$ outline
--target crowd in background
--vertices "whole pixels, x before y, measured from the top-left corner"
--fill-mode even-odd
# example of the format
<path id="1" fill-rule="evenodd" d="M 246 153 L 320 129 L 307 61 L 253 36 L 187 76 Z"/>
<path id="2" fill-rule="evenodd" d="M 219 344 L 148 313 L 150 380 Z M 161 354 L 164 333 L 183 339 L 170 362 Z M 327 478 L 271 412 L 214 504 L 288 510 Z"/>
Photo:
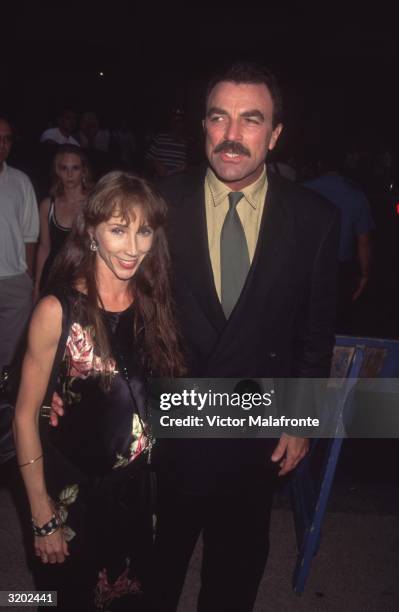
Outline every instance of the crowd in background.
<path id="1" fill-rule="evenodd" d="M 192 116 L 188 117 L 181 106 L 175 105 L 166 112 L 163 119 L 157 127 L 142 125 L 125 117 L 115 118 L 110 127 L 102 123 L 98 114 L 91 110 L 79 113 L 69 109 L 61 109 L 49 124 L 36 129 L 36 134 L 20 132 L 16 124 L 13 150 L 10 158 L 30 176 L 39 197 L 45 197 L 49 184 L 49 169 L 54 152 L 54 144 L 71 144 L 81 147 L 87 152 L 95 179 L 115 168 L 131 170 L 149 176 L 162 176 L 204 161 L 201 133 L 197 124 L 193 125 Z M 354 181 L 368 195 L 396 192 L 398 188 L 399 168 L 398 157 L 394 151 L 383 143 L 369 148 L 343 143 L 332 145 L 339 154 L 340 171 L 348 178 Z M 322 162 L 326 152 L 324 146 L 308 148 L 305 143 L 300 151 L 297 145 L 295 152 L 289 145 L 272 153 L 269 159 L 270 169 L 278 171 L 287 178 L 300 182 L 312 179 L 323 171 Z M 165 150 L 167 158 L 165 163 Z"/>
<path id="2" fill-rule="evenodd" d="M 165 115 L 164 126 L 148 128 L 131 124 L 125 117 L 115 120 L 113 129 L 101 124 L 99 117 L 94 111 L 76 112 L 72 109 L 65 108 L 56 113 L 56 119 L 37 133 L 34 140 L 10 122 L 13 135 L 8 164 L 23 171 L 31 179 L 40 207 L 40 234 L 35 265 L 31 264 L 34 281 L 34 299 L 38 299 L 51 265 L 68 232 L 78 207 L 92 183 L 112 169 L 128 170 L 151 179 L 180 172 L 203 161 L 201 132 L 195 130 L 181 106 L 175 105 Z M 386 232 L 396 228 L 399 218 L 395 200 L 398 192 L 397 161 L 392 151 L 382 145 L 376 150 L 348 147 L 302 152 L 273 151 L 268 159 L 268 168 L 290 180 L 313 188 L 340 208 L 346 236 L 341 238 L 340 262 L 343 273 L 341 292 L 347 296 L 340 308 L 341 314 L 338 330 L 344 333 L 395 336 L 395 329 L 389 327 L 389 315 L 380 317 L 381 326 L 377 322 L 376 312 L 381 301 L 381 283 L 391 252 L 385 241 Z M 75 180 L 66 177 L 66 164 L 72 167 L 74 160 L 79 167 Z M 383 291 L 392 289 L 382 281 Z M 64 178 L 59 162 L 64 161 Z M 388 296 L 387 303 L 394 307 Z"/>

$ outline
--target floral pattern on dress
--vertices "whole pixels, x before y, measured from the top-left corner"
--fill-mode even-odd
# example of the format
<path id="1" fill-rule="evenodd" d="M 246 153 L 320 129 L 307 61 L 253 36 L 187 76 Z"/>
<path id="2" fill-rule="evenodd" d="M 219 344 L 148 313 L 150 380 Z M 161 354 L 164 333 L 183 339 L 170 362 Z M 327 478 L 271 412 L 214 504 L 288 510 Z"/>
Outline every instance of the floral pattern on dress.
<path id="1" fill-rule="evenodd" d="M 102 373 L 117 374 L 116 362 L 113 358 L 103 361 L 94 351 L 93 326 L 83 326 L 75 321 L 71 326 L 66 345 L 64 357 L 65 369 L 64 376 L 61 377 L 62 383 L 62 395 L 66 404 L 72 404 L 80 402 L 82 395 L 74 390 L 73 384 L 77 379 L 85 380 L 91 376 Z M 124 467 L 128 465 L 149 447 L 149 439 L 147 430 L 138 414 L 134 412 L 132 420 L 131 439 L 128 456 L 117 453 L 115 462 L 113 466 L 114 469 Z"/>
<path id="2" fill-rule="evenodd" d="M 93 329 L 92 325 L 84 327 L 75 321 L 71 326 L 69 334 L 66 343 L 64 358 L 65 369 L 64 374 L 61 378 L 62 382 L 62 395 L 66 404 L 78 403 L 81 399 L 81 395 L 73 390 L 73 382 L 78 379 L 86 380 L 90 375 L 102 373 L 114 374 L 117 373 L 115 360 L 110 358 L 104 362 L 99 356 L 94 354 Z"/>
<path id="3" fill-rule="evenodd" d="M 95 604 L 97 608 L 105 612 L 113 600 L 132 593 L 134 594 L 138 594 L 142 593 L 142 589 L 141 584 L 137 577 L 129 578 L 130 560 L 126 558 L 126 568 L 113 584 L 110 584 L 108 578 L 107 569 L 103 568 L 99 573 L 98 580 L 95 591 Z"/>
<path id="4" fill-rule="evenodd" d="M 131 431 L 132 442 L 129 448 L 129 456 L 125 458 L 122 454 L 117 454 L 116 461 L 113 467 L 113 469 L 125 467 L 140 455 L 143 451 L 148 449 L 149 444 L 149 440 L 146 429 L 141 419 L 137 413 L 134 412 L 132 422 L 132 433 Z"/>
<path id="5" fill-rule="evenodd" d="M 66 523 L 68 515 L 68 507 L 76 501 L 79 492 L 79 488 L 78 484 L 73 484 L 65 486 L 60 493 L 58 501 L 56 503 L 56 509 L 62 523 L 62 529 L 64 538 L 67 543 L 74 538 L 76 534 Z"/>
<path id="6" fill-rule="evenodd" d="M 94 354 L 93 330 L 92 326 L 82 327 L 79 323 L 75 322 L 71 327 L 66 344 L 65 355 L 68 362 L 68 370 L 67 375 L 72 378 L 86 379 L 92 373 L 115 373 L 116 363 L 114 359 L 110 358 L 103 363 L 100 357 Z"/>

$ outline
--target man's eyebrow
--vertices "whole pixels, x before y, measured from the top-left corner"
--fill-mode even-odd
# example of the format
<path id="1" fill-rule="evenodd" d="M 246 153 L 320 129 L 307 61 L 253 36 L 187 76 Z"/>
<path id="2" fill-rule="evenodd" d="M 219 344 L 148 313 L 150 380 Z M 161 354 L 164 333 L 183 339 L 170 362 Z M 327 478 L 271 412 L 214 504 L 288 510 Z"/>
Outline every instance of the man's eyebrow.
<path id="1" fill-rule="evenodd" d="M 251 118 L 257 117 L 261 122 L 265 121 L 265 117 L 262 112 L 257 109 L 252 109 L 242 112 L 239 116 L 246 118 L 253 117 Z M 228 114 L 226 110 L 220 107 L 210 107 L 206 114 L 207 118 L 214 114 L 219 115 L 226 115 Z"/>
<path id="2" fill-rule="evenodd" d="M 241 117 L 245 117 L 247 118 L 251 117 L 255 117 L 262 121 L 266 120 L 262 112 L 256 109 L 252 109 L 254 110 L 249 110 L 242 113 L 241 112 Z"/>
<path id="3" fill-rule="evenodd" d="M 227 111 L 226 110 L 219 107 L 214 107 L 216 106 L 209 108 L 206 114 L 207 118 L 208 117 L 214 114 L 225 115 L 227 115 Z"/>

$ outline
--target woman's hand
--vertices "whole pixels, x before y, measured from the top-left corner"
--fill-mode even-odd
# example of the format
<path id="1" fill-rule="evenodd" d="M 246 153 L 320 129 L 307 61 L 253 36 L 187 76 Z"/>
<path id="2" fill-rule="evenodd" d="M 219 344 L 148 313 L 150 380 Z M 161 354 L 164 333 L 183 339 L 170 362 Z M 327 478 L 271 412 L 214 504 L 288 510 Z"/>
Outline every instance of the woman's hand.
<path id="1" fill-rule="evenodd" d="M 68 546 L 63 535 L 62 524 L 57 530 L 49 535 L 39 536 L 34 535 L 34 546 L 36 556 L 40 558 L 43 563 L 61 563 L 65 561 L 65 557 L 69 555 Z M 35 527 L 42 527 L 46 525 L 56 516 L 59 518 L 55 505 L 51 498 L 48 495 L 47 498 L 43 499 L 40 505 L 32 509 L 32 519 Z"/>
<path id="2" fill-rule="evenodd" d="M 59 529 L 50 535 L 41 537 L 34 536 L 34 547 L 36 556 L 40 558 L 43 563 L 48 563 L 52 564 L 59 563 L 63 563 L 69 555 L 68 546 L 63 536 L 62 527 L 59 528 Z"/>

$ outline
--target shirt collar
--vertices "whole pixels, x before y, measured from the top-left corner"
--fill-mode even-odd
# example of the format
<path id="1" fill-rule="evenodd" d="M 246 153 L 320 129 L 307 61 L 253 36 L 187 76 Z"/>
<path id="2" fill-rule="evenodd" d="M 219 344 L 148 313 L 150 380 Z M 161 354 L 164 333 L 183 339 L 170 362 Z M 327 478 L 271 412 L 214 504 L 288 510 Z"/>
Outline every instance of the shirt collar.
<path id="1" fill-rule="evenodd" d="M 3 162 L 3 166 L 1 170 L 0 171 L 0 176 L 4 177 L 6 175 L 7 171 L 7 165 L 5 161 Z"/>
<path id="2" fill-rule="evenodd" d="M 232 190 L 227 187 L 223 182 L 218 179 L 216 175 L 209 166 L 206 173 L 206 181 L 209 187 L 212 196 L 214 207 L 219 206 Z M 262 173 L 256 181 L 241 190 L 245 198 L 255 210 L 259 203 L 259 196 L 264 188 L 267 181 L 266 171 L 264 165 Z"/>

